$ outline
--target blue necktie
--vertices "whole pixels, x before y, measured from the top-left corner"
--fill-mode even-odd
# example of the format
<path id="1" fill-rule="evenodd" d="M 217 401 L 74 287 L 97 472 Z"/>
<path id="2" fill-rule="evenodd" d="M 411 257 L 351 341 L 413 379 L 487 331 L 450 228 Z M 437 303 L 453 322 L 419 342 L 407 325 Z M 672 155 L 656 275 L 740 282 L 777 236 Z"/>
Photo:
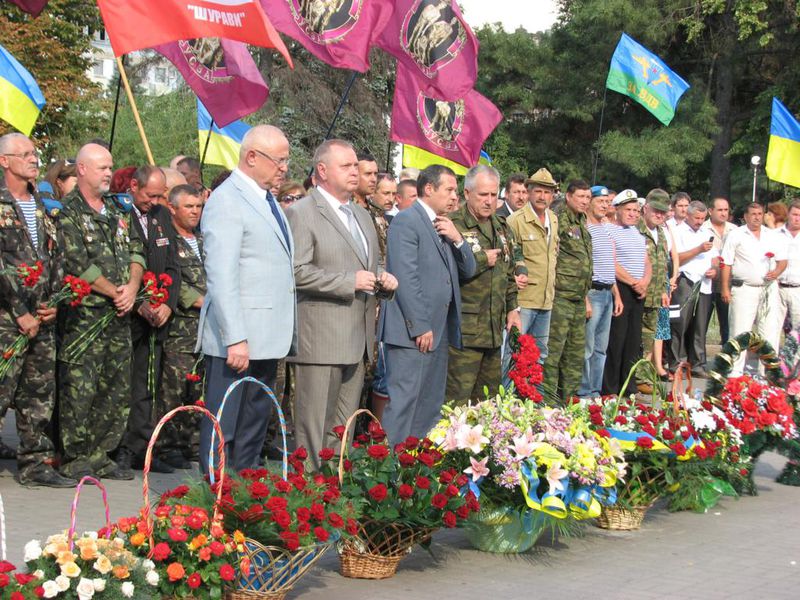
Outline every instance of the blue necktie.
<path id="1" fill-rule="evenodd" d="M 268 190 L 267 195 L 267 200 L 273 215 L 279 226 L 285 241 L 287 249 L 291 248 L 288 232 L 282 218 L 281 211 L 271 193 Z"/>

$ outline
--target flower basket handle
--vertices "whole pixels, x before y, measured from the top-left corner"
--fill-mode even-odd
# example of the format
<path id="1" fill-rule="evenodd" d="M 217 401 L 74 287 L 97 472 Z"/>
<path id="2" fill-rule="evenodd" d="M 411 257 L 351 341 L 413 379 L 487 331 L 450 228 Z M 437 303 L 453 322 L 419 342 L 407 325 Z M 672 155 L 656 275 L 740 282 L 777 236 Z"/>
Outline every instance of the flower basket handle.
<path id="1" fill-rule="evenodd" d="M 673 411 L 676 415 L 680 412 L 685 410 L 685 404 L 683 401 L 683 380 L 685 375 L 687 385 L 686 389 L 690 391 L 692 388 L 691 364 L 683 360 L 676 368 L 672 385 Z"/>
<path id="2" fill-rule="evenodd" d="M 244 383 L 252 383 L 260 386 L 272 401 L 278 415 L 282 438 L 283 445 L 282 452 L 282 466 L 283 478 L 286 479 L 288 475 L 288 455 L 287 438 L 285 418 L 279 403 L 272 389 L 261 381 L 251 376 L 247 376 L 233 382 L 226 391 L 221 402 L 216 415 L 216 421 L 221 422 L 222 415 L 227 401 L 232 392 L 240 385 Z M 216 432 L 216 427 L 212 434 L 209 451 L 209 475 L 211 484 L 214 483 L 213 455 Z"/>
<path id="3" fill-rule="evenodd" d="M 1 493 L 0 495 L 0 560 L 6 561 L 7 555 L 6 534 L 5 517 L 4 506 Z"/>
<path id="4" fill-rule="evenodd" d="M 367 409 L 358 409 L 347 420 L 342 436 L 340 447 L 338 466 L 338 475 L 340 486 L 343 482 L 344 472 L 344 460 L 346 457 L 350 428 L 354 425 L 356 417 L 361 414 L 367 414 L 376 422 L 380 425 L 380 421 L 372 412 Z"/>
<path id="5" fill-rule="evenodd" d="M 85 483 L 89 483 L 93 484 L 101 491 L 105 514 L 105 522 L 106 538 L 110 539 L 112 528 L 110 518 L 110 511 L 106 488 L 99 480 L 91 476 L 83 476 L 76 486 L 73 500 L 71 506 L 70 527 L 68 532 L 69 548 L 71 552 L 74 547 L 74 536 L 76 531 L 77 515 L 77 510 L 82 489 Z"/>
<path id="6" fill-rule="evenodd" d="M 212 522 L 221 523 L 220 507 L 225 475 L 225 443 L 220 424 L 213 414 L 205 408 L 195 405 L 187 405 L 178 407 L 170 411 L 160 419 L 154 430 L 147 447 L 144 463 L 143 474 L 143 497 L 142 518 L 146 526 L 150 550 L 152 554 L 153 544 L 153 520 L 151 512 L 149 494 L 149 475 L 152 459 L 153 450 L 158 437 L 164 425 L 180 412 L 197 412 L 205 415 L 212 420 L 214 430 L 219 438 L 219 444 L 218 448 L 220 480 L 212 517 Z M 210 464 L 210 472 L 213 472 L 213 464 Z"/>

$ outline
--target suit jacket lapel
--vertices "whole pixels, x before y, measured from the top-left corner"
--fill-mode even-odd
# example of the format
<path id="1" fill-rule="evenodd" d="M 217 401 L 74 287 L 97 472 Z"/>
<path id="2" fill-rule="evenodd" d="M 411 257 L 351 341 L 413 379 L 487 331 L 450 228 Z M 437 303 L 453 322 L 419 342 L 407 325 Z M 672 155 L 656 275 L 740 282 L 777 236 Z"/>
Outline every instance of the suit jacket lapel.
<path id="1" fill-rule="evenodd" d="M 367 248 L 367 262 L 364 264 L 365 268 L 369 268 L 370 260 L 373 255 L 377 252 L 377 249 L 371 246 L 369 237 L 365 233 L 369 231 L 369 228 L 374 228 L 369 212 L 366 209 L 362 210 L 353 210 L 354 216 L 364 236 Z"/>
<path id="2" fill-rule="evenodd" d="M 435 229 L 424 208 L 415 203 L 412 207 L 416 210 L 418 215 L 423 222 L 423 226 L 430 234 L 438 251 L 448 267 L 450 267 L 443 241 L 441 237 Z"/>
<path id="3" fill-rule="evenodd" d="M 314 188 L 311 193 L 315 200 L 317 207 L 321 214 L 334 228 L 338 232 L 353 251 L 365 268 L 368 266 L 360 259 L 362 254 L 350 232 L 344 225 L 338 216 L 333 211 L 327 200 Z M 352 211 L 356 214 L 356 211 Z M 364 230 L 362 225 L 362 231 Z"/>
<path id="4" fill-rule="evenodd" d="M 268 205 L 267 198 L 267 192 L 263 191 L 263 196 L 258 196 L 253 188 L 244 181 L 239 178 L 232 180 L 244 199 L 269 225 L 278 238 L 282 246 L 286 249 L 288 254 L 292 251 L 287 247 L 285 238 Z M 288 232 L 288 223 L 286 226 Z"/>

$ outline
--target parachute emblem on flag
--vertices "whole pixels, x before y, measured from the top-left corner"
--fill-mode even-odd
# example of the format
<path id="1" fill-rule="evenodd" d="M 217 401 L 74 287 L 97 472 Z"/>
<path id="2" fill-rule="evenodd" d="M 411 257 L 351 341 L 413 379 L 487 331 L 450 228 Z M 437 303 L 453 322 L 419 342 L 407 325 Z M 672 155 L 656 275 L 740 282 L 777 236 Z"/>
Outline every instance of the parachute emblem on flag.
<path id="1" fill-rule="evenodd" d="M 452 9 L 451 0 L 416 0 L 405 17 L 401 31 L 401 47 L 412 58 L 427 77 L 433 78 L 439 70 L 455 59 L 465 47 L 467 42 L 467 35 L 462 24 Z"/>
<path id="2" fill-rule="evenodd" d="M 286 0 L 295 23 L 312 41 L 321 44 L 326 44 L 338 42 L 348 34 L 356 25 L 361 14 L 364 0 Z"/>
<path id="3" fill-rule="evenodd" d="M 218 38 L 202 38 L 200 39 L 182 40 L 178 41 L 178 46 L 190 69 L 198 76 L 210 83 L 226 82 L 232 79 L 227 73 L 225 66 L 223 49 Z"/>
<path id="4" fill-rule="evenodd" d="M 465 113 L 465 104 L 463 100 L 458 100 L 454 102 L 448 102 L 427 97 L 420 92 L 417 99 L 417 121 L 426 138 L 437 146 L 446 150 L 457 150 L 457 140 L 463 128 Z"/>

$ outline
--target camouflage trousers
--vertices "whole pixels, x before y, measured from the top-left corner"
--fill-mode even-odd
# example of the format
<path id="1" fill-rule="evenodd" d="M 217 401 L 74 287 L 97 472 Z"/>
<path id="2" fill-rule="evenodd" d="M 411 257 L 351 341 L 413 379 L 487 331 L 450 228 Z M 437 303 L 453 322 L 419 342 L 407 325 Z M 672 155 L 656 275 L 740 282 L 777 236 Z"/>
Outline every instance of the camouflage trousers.
<path id="1" fill-rule="evenodd" d="M 586 306 L 584 300 L 571 301 L 560 298 L 556 294 L 551 315 L 548 348 L 548 355 L 545 360 L 543 389 L 545 397 L 561 399 L 565 401 L 576 394 L 581 381 L 583 368 L 586 319 Z"/>
<path id="2" fill-rule="evenodd" d="M 59 416 L 63 453 L 61 471 L 65 476 L 74 476 L 87 472 L 103 476 L 117 467 L 107 454 L 117 448 L 125 431 L 129 412 L 131 391 L 130 370 L 132 348 L 129 317 L 114 319 L 83 355 L 74 362 L 59 361 L 60 388 L 59 393 Z M 78 337 L 99 314 L 96 309 L 80 308 L 77 317 L 66 322 L 63 343 L 65 347 Z"/>
<path id="3" fill-rule="evenodd" d="M 0 382 L 0 414 L 4 415 L 12 403 L 16 409 L 16 424 L 19 440 L 17 451 L 18 475 L 20 483 L 27 483 L 54 455 L 54 445 L 47 432 L 53 413 L 55 402 L 55 363 L 56 359 L 54 331 L 52 326 L 42 326 L 36 337 L 30 340 L 26 350 L 16 357 L 5 377 Z M 19 335 L 19 331 L 3 327 L 0 331 L 0 348 L 4 349 L 10 346 Z"/>
<path id="4" fill-rule="evenodd" d="M 198 360 L 200 355 L 189 352 L 181 345 L 168 338 L 163 345 L 161 380 L 159 392 L 156 396 L 153 414 L 153 427 L 168 412 L 181 406 L 195 404 L 203 396 L 204 361 Z M 202 417 L 196 413 L 185 412 L 175 415 L 162 429 L 156 447 L 161 454 L 178 451 L 188 458 L 193 457 L 199 442 L 199 421 Z M 187 376 L 196 368 L 195 372 L 202 379 L 196 382 L 188 381 Z"/>
<path id="5" fill-rule="evenodd" d="M 501 380 L 501 348 L 469 348 L 457 349 L 451 346 L 449 352 L 446 391 L 446 401 L 454 401 L 459 405 L 465 404 L 470 400 L 485 400 L 484 387 L 488 387 L 490 395 L 497 393 Z"/>

